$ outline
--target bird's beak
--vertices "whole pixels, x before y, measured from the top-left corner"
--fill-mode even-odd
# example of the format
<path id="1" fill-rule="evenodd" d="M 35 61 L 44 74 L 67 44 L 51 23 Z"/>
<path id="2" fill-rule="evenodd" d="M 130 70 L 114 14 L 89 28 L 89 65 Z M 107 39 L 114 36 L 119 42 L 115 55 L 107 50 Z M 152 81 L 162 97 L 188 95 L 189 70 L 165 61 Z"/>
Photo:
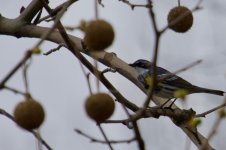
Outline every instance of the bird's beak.
<path id="1" fill-rule="evenodd" d="M 134 67 L 134 66 L 133 62 L 132 64 L 128 64 L 129 66 Z"/>

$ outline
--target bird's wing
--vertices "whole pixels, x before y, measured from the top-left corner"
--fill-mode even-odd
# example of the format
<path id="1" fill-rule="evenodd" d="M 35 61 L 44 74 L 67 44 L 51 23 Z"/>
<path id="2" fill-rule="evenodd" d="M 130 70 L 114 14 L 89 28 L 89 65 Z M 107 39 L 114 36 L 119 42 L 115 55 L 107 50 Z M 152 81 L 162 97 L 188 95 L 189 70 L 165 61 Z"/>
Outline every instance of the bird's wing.
<path id="1" fill-rule="evenodd" d="M 176 75 L 174 75 L 168 76 L 173 73 L 171 73 L 171 72 L 163 68 L 159 67 L 157 67 L 157 78 L 162 79 L 165 77 L 167 78 L 162 81 L 163 84 L 167 84 L 171 86 L 180 87 L 178 88 L 186 89 L 194 85 L 192 85 L 192 84 L 180 77 Z M 153 74 L 153 69 L 150 69 L 149 72 L 151 74 Z"/>
<path id="2" fill-rule="evenodd" d="M 192 84 L 182 78 L 175 75 L 174 75 L 171 77 L 167 78 L 161 82 L 164 84 L 167 84 L 173 86 L 184 89 L 187 89 L 191 87 L 192 86 L 194 86 Z"/>

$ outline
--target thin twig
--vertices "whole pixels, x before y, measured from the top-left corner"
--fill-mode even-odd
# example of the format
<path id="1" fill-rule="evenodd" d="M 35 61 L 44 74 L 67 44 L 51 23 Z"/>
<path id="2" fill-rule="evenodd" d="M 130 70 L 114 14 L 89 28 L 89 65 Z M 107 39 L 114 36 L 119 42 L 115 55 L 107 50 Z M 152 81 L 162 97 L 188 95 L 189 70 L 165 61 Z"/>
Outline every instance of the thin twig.
<path id="1" fill-rule="evenodd" d="M 140 133 L 140 130 L 138 126 L 136 121 L 131 122 L 133 123 L 133 126 L 136 137 L 136 139 L 138 142 L 139 150 L 145 150 L 145 144 L 143 138 Z"/>
<path id="2" fill-rule="evenodd" d="M 42 4 L 44 6 L 49 8 L 48 11 L 51 16 L 54 17 L 55 19 L 54 22 L 53 26 L 51 27 L 49 31 L 44 34 L 43 35 L 41 38 L 41 40 L 37 43 L 35 47 L 39 47 L 45 40 L 55 29 L 59 24 L 59 22 L 64 13 L 70 5 L 71 5 L 78 0 L 69 0 L 66 2 L 62 4 L 62 8 L 59 9 L 61 10 L 57 13 L 57 17 L 55 18 L 55 16 L 54 12 L 52 12 L 52 9 L 48 7 L 48 5 L 45 0 L 39 0 Z"/>
<path id="3" fill-rule="evenodd" d="M 86 79 L 89 91 L 90 95 L 93 93 L 92 90 L 90 80 L 90 73 L 86 73 L 85 69 L 82 63 L 79 61 L 80 66 L 84 75 Z"/>
<path id="4" fill-rule="evenodd" d="M 178 6 L 180 6 L 181 5 L 180 0 L 178 0 Z"/>
<path id="5" fill-rule="evenodd" d="M 135 7 L 139 7 L 150 8 L 152 7 L 152 3 L 146 4 L 133 4 L 128 0 L 118 0 L 126 4 L 132 8 L 130 9 L 134 10 Z"/>
<path id="6" fill-rule="evenodd" d="M 101 1 L 97 0 L 95 0 L 94 10 L 95 12 L 95 18 L 96 20 L 99 19 L 99 14 L 98 3 L 102 4 L 101 3 Z M 96 78 L 96 82 L 97 92 L 100 92 L 100 82 L 99 78 Z M 94 60 L 94 65 L 98 70 L 99 64 L 98 66 L 98 61 L 96 60 Z"/>
<path id="7" fill-rule="evenodd" d="M 29 87 L 27 73 L 28 69 L 31 64 L 31 58 L 30 61 L 24 64 L 23 71 L 23 77 L 25 88 L 26 93 L 31 93 L 29 91 Z"/>
<path id="8" fill-rule="evenodd" d="M 26 94 L 28 93 L 23 92 L 8 86 L 4 85 L 4 87 L 3 88 L 12 92 L 16 94 L 20 94 L 24 96 L 28 95 Z"/>
<path id="9" fill-rule="evenodd" d="M 34 131 L 28 131 L 31 132 L 36 138 L 36 139 L 40 140 L 41 143 L 49 150 L 53 150 L 48 144 L 41 136 L 40 138 L 40 135 Z"/>
<path id="10" fill-rule="evenodd" d="M 145 109 L 148 108 L 149 105 L 151 101 L 151 98 L 154 92 L 154 90 L 157 84 L 157 68 L 156 66 L 158 57 L 159 45 L 161 34 L 158 30 L 156 20 L 155 15 L 152 8 L 149 8 L 149 13 L 151 20 L 151 21 L 153 25 L 155 35 L 154 50 L 153 48 L 154 54 L 152 59 L 153 65 L 153 77 L 152 75 L 153 81 L 152 86 L 150 86 L 148 93 L 148 95 L 143 105 L 143 106 Z M 148 5 L 149 4 L 152 4 L 152 1 L 151 0 L 147 0 Z"/>
<path id="11" fill-rule="evenodd" d="M 96 82 L 97 92 L 100 92 L 100 82 L 99 78 L 96 78 Z M 94 60 L 94 64 L 95 68 L 99 69 L 97 68 L 99 68 L 98 61 L 96 60 Z M 98 74 L 95 75 L 98 76 Z"/>
<path id="12" fill-rule="evenodd" d="M 43 150 L 42 143 L 41 144 L 41 139 L 40 130 L 38 128 L 37 132 L 36 132 L 38 136 L 37 141 L 37 146 L 38 150 Z"/>
<path id="13" fill-rule="evenodd" d="M 103 7 L 104 7 L 104 3 L 103 5 L 102 0 L 97 0 L 100 6 L 101 5 Z"/>
<path id="14" fill-rule="evenodd" d="M 187 70 L 201 63 L 202 62 L 201 58 L 200 60 L 198 60 L 180 69 L 174 72 L 170 73 L 166 75 L 161 78 L 158 78 L 158 82 L 160 82 L 166 79 L 178 74 Z"/>
<path id="15" fill-rule="evenodd" d="M 218 116 L 215 122 L 214 123 L 213 127 L 212 128 L 212 129 L 208 135 L 207 139 L 203 142 L 201 149 L 202 150 L 208 150 L 208 143 L 213 137 L 216 133 L 218 128 L 219 128 L 219 126 L 221 122 L 225 117 L 222 117 L 219 113 Z M 219 109 L 220 109 L 226 106 L 226 98 L 225 96 L 224 102 L 223 104 L 215 108 L 216 110 Z M 207 115 L 204 113 L 202 114 L 204 115 L 200 114 L 203 116 Z"/>
<path id="16" fill-rule="evenodd" d="M 1 82 L 0 85 L 0 90 L 3 88 L 6 83 L 17 71 L 22 65 L 24 65 L 27 60 L 31 58 L 32 54 L 33 54 L 31 50 L 28 50 L 25 54 L 25 55 L 19 63 L 17 63 L 17 64 L 6 76 Z"/>
<path id="17" fill-rule="evenodd" d="M 214 123 L 214 124 L 211 131 L 210 132 L 207 138 L 203 143 L 201 149 L 202 150 L 208 150 L 208 144 L 207 146 L 208 143 L 213 137 L 216 133 L 218 128 L 219 128 L 219 126 L 222 120 L 222 117 L 218 116 L 215 122 Z"/>
<path id="18" fill-rule="evenodd" d="M 199 114 L 198 114 L 194 117 L 207 117 L 205 116 L 213 112 L 222 108 L 226 106 L 226 102 L 218 106 L 203 113 Z"/>
<path id="19" fill-rule="evenodd" d="M 103 135 L 106 142 L 111 150 L 113 150 L 113 147 L 112 147 L 110 142 L 107 137 L 103 129 L 99 123 L 98 126 L 102 134 Z"/>
<path id="20" fill-rule="evenodd" d="M 99 0 L 95 0 L 94 10 L 95 12 L 95 19 L 98 19 L 99 17 L 99 9 L 98 8 Z"/>
<path id="21" fill-rule="evenodd" d="M 95 142 L 104 144 L 108 144 L 107 143 L 105 140 L 101 140 L 93 137 L 85 133 L 80 130 L 76 129 L 74 129 L 75 132 L 89 139 L 90 139 L 91 142 Z M 113 144 L 130 143 L 136 140 L 135 139 L 133 136 L 133 138 L 125 140 L 109 140 L 110 143 Z"/>
<path id="22" fill-rule="evenodd" d="M 58 51 L 63 47 L 66 45 L 63 43 L 59 44 L 56 48 L 54 48 L 45 53 L 42 54 L 44 55 L 48 55 L 54 52 Z"/>

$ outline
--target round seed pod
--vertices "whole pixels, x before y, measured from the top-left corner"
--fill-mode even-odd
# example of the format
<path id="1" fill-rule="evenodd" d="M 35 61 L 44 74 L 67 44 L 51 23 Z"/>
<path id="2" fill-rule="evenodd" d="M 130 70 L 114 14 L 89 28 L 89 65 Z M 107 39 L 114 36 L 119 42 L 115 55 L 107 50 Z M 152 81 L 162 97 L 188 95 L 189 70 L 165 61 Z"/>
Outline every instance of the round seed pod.
<path id="1" fill-rule="evenodd" d="M 108 47 L 113 43 L 114 37 L 114 32 L 113 28 L 110 23 L 107 22 L 103 20 L 95 20 L 90 22 L 89 23 L 85 29 L 85 35 L 84 42 L 88 49 L 88 50 L 95 51 L 102 51 Z"/>
<path id="2" fill-rule="evenodd" d="M 181 6 L 177 6 L 170 10 L 169 14 L 168 15 L 168 22 L 169 28 L 175 31 L 176 32 L 184 33 L 185 32 L 189 30 L 193 24 L 193 16 L 191 10 L 190 11 L 187 7 Z M 171 23 L 172 22 L 179 17 L 180 19 L 180 15 L 182 17 L 182 18 L 177 21 L 176 23 L 172 23 L 172 26 Z M 183 18 L 182 16 L 184 15 L 184 16 Z"/>
<path id="3" fill-rule="evenodd" d="M 29 99 L 21 102 L 17 104 L 15 108 L 14 113 L 15 122 L 21 127 L 25 129 L 30 130 L 38 128 L 43 123 L 45 116 L 44 110 L 41 104 L 38 102 L 34 100 Z"/>
<path id="4" fill-rule="evenodd" d="M 98 94 L 93 94 L 89 96 L 86 100 L 85 105 L 85 109 L 87 114 L 90 118 L 94 120 L 98 123 L 100 123 L 104 121 L 110 117 L 113 114 L 115 106 L 114 100 L 108 94 L 104 93 L 96 93 Z"/>

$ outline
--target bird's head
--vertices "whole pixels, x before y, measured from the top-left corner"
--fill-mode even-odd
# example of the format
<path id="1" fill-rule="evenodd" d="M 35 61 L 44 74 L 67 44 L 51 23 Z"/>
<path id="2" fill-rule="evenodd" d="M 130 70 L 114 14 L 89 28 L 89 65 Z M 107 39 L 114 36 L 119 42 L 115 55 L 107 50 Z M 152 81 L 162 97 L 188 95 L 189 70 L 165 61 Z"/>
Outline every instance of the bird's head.
<path id="1" fill-rule="evenodd" d="M 129 64 L 130 66 L 137 70 L 138 73 L 142 73 L 146 72 L 151 68 L 152 64 L 151 62 L 143 59 L 140 59 L 131 64 Z"/>
<path id="2" fill-rule="evenodd" d="M 137 68 L 149 69 L 151 67 L 152 63 L 149 61 L 142 59 L 140 59 L 131 64 L 128 64 L 132 67 Z"/>

